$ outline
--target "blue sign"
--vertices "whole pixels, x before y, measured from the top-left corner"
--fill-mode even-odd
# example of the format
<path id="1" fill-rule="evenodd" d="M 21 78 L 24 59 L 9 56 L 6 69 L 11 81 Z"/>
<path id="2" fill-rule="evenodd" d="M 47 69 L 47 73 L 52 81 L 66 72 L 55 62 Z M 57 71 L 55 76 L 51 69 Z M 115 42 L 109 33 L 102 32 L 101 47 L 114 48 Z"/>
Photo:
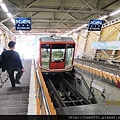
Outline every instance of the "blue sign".
<path id="1" fill-rule="evenodd" d="M 15 26 L 16 30 L 31 30 L 31 18 L 15 18 Z"/>
<path id="2" fill-rule="evenodd" d="M 88 25 L 88 31 L 101 31 L 103 20 L 90 20 L 89 24 Z"/>

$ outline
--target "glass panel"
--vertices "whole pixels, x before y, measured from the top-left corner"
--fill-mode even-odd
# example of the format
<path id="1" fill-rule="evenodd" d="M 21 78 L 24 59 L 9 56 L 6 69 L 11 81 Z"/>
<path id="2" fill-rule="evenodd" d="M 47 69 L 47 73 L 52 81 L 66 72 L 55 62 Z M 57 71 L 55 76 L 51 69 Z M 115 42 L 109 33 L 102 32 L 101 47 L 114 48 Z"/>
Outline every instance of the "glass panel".
<path id="1" fill-rule="evenodd" d="M 64 57 L 65 49 L 52 49 L 52 53 L 51 62 L 63 62 L 64 61 Z"/>
<path id="2" fill-rule="evenodd" d="M 42 67 L 49 68 L 50 55 L 50 48 L 44 48 L 40 49 L 43 51 L 41 51 L 42 57 Z"/>
<path id="3" fill-rule="evenodd" d="M 72 65 L 72 61 L 73 57 L 74 48 L 67 48 L 66 50 L 66 54 L 65 67 Z"/>

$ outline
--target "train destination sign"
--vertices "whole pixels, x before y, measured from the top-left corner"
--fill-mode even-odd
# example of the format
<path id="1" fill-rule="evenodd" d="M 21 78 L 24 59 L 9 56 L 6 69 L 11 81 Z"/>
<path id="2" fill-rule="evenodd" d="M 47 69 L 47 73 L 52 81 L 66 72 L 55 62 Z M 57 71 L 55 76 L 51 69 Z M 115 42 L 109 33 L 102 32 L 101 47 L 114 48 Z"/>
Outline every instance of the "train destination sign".
<path id="1" fill-rule="evenodd" d="M 15 18 L 15 26 L 16 30 L 31 30 L 31 18 L 24 18 L 18 17 L 20 18 Z"/>
<path id="2" fill-rule="evenodd" d="M 101 31 L 103 20 L 90 20 L 89 24 L 88 25 L 88 31 Z"/>

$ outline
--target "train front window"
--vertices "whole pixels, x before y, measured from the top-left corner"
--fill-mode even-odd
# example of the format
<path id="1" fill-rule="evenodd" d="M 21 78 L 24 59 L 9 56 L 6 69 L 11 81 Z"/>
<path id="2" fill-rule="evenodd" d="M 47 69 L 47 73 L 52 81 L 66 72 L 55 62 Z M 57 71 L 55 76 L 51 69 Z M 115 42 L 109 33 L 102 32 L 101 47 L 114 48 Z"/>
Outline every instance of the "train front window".
<path id="1" fill-rule="evenodd" d="M 54 45 L 56 44 L 52 45 L 52 51 L 51 62 L 63 62 L 64 60 L 65 49 L 65 45 L 63 44 Z"/>
<path id="2" fill-rule="evenodd" d="M 66 53 L 65 66 L 66 67 L 72 65 L 73 56 L 74 52 L 74 45 L 67 45 Z"/>
<path id="3" fill-rule="evenodd" d="M 42 58 L 41 57 L 42 67 L 49 68 L 50 54 L 50 50 L 49 45 L 42 45 L 41 48 L 42 46 L 41 51 L 41 56 Z"/>

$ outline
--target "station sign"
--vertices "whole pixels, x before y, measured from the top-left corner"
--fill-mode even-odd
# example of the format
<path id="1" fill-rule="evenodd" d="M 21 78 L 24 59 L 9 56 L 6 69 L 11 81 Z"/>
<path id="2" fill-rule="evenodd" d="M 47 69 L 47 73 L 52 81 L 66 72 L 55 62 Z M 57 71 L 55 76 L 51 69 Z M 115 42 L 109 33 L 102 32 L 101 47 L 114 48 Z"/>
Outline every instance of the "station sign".
<path id="1" fill-rule="evenodd" d="M 101 31 L 102 25 L 103 24 L 103 20 L 90 20 L 88 24 L 88 31 Z"/>
<path id="2" fill-rule="evenodd" d="M 31 30 L 31 18 L 25 18 L 17 17 L 19 18 L 15 18 L 15 26 L 16 30 Z"/>

